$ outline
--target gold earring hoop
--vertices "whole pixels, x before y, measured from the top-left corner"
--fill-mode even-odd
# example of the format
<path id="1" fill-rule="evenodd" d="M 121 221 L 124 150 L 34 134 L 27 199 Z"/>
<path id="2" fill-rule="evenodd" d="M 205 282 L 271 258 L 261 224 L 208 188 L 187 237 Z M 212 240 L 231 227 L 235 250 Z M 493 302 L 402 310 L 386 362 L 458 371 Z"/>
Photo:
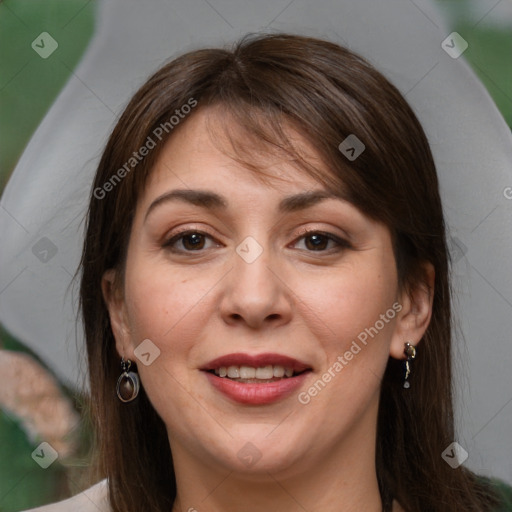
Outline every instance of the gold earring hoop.
<path id="1" fill-rule="evenodd" d="M 125 360 L 123 356 L 121 361 L 122 373 L 117 381 L 116 392 L 119 400 L 125 403 L 133 401 L 138 395 L 140 387 L 140 382 L 138 374 L 132 371 L 129 371 L 132 363 L 129 359 Z"/>
<path id="2" fill-rule="evenodd" d="M 409 342 L 404 343 L 404 354 L 407 358 L 404 363 L 405 363 L 405 376 L 404 380 L 403 387 L 407 389 L 410 388 L 410 383 L 408 379 L 411 372 L 410 363 L 416 356 L 416 347 Z"/>

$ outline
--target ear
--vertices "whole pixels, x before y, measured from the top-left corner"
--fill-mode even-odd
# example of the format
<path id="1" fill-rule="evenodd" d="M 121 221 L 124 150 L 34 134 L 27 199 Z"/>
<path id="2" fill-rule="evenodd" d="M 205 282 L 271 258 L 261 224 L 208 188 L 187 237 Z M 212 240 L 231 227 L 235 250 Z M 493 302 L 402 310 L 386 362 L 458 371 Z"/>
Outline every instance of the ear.
<path id="1" fill-rule="evenodd" d="M 431 319 L 434 293 L 435 273 L 435 269 L 431 263 L 427 262 L 423 264 L 423 278 L 419 281 L 403 288 L 399 296 L 399 302 L 402 307 L 397 317 L 390 350 L 391 357 L 398 359 L 405 359 L 404 350 L 404 345 L 407 341 L 416 346 L 420 341 L 426 331 Z"/>
<path id="2" fill-rule="evenodd" d="M 130 331 L 128 326 L 125 303 L 123 295 L 116 282 L 116 270 L 110 269 L 103 274 L 101 284 L 103 297 L 109 312 L 110 321 L 116 344 L 117 351 L 120 357 L 130 358 L 131 351 L 130 338 Z"/>

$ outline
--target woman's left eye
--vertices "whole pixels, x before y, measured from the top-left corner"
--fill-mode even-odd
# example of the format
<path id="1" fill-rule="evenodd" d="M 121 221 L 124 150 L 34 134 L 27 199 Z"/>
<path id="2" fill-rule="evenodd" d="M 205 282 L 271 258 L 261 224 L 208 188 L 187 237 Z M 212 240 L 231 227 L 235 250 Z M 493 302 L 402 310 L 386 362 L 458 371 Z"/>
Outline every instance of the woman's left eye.
<path id="1" fill-rule="evenodd" d="M 316 231 L 310 231 L 298 238 L 295 243 L 302 240 L 304 241 L 305 250 L 312 251 L 324 251 L 335 248 L 341 249 L 349 247 L 348 242 L 329 233 L 325 233 Z"/>

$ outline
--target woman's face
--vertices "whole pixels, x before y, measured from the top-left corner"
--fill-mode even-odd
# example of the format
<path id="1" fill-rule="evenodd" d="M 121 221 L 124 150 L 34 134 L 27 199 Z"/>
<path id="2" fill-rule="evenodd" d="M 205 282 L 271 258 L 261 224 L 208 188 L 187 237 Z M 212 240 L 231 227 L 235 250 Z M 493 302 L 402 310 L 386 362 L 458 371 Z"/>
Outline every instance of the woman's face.
<path id="1" fill-rule="evenodd" d="M 400 295 L 390 233 L 384 225 L 369 219 L 351 204 L 336 197 L 326 197 L 326 188 L 285 161 L 255 152 L 266 173 L 280 177 L 265 182 L 217 149 L 211 140 L 204 121 L 212 111 L 197 111 L 169 140 L 159 158 L 137 207 L 128 248 L 123 297 L 117 300 L 107 298 L 119 354 L 136 362 L 144 390 L 166 425 L 175 461 L 196 460 L 210 467 L 255 474 L 262 470 L 292 474 L 340 452 L 353 456 L 374 437 L 381 378 L 390 355 L 400 358 L 404 341 L 416 342 L 404 298 Z M 293 134 L 309 159 L 318 163 L 318 157 L 303 137 Z M 106 296 L 111 275 L 105 274 Z"/>

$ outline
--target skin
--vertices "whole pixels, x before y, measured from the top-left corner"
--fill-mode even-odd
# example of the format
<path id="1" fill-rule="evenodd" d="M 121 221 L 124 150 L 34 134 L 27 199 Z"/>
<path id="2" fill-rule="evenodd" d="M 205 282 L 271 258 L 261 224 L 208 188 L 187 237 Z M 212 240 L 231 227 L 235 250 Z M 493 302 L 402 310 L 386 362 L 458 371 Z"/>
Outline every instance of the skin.
<path id="1" fill-rule="evenodd" d="M 265 181 L 227 156 L 211 139 L 205 121 L 227 123 L 213 110 L 202 109 L 184 122 L 164 147 L 136 209 L 128 249 L 123 289 L 114 288 L 115 270 L 104 273 L 103 287 L 119 354 L 137 362 L 133 350 L 148 337 L 160 349 L 160 356 L 150 365 L 137 364 L 142 386 L 166 425 L 175 466 L 179 496 L 172 511 L 323 511 L 382 511 L 375 469 L 375 439 L 380 384 L 389 356 L 402 360 L 405 341 L 417 344 L 429 324 L 432 305 L 433 268 L 428 267 L 428 282 L 407 291 L 399 289 L 389 228 L 370 219 L 348 202 L 332 197 L 299 212 L 279 213 L 276 206 L 283 197 L 324 187 L 280 157 L 254 152 L 266 174 L 277 176 Z M 213 388 L 199 368 L 215 357 L 235 352 L 278 352 L 308 363 L 313 369 L 300 391 L 306 391 L 347 351 L 358 335 L 377 321 L 396 302 L 403 307 L 307 405 L 299 402 L 297 393 L 270 405 L 243 405 L 233 402 Z M 203 189 L 224 195 L 229 207 L 217 211 L 180 201 L 162 202 L 145 218 L 151 202 L 172 189 Z M 249 235 L 263 247 L 262 255 L 249 264 L 234 249 Z M 185 228 L 209 233 L 206 238 L 176 240 L 173 251 L 164 243 Z M 351 243 L 346 247 L 321 237 L 319 251 L 304 230 L 327 232 Z M 249 467 L 236 455 L 250 441 L 262 457 Z M 316 152 L 300 134 L 292 134 L 311 162 L 322 165 Z"/>

